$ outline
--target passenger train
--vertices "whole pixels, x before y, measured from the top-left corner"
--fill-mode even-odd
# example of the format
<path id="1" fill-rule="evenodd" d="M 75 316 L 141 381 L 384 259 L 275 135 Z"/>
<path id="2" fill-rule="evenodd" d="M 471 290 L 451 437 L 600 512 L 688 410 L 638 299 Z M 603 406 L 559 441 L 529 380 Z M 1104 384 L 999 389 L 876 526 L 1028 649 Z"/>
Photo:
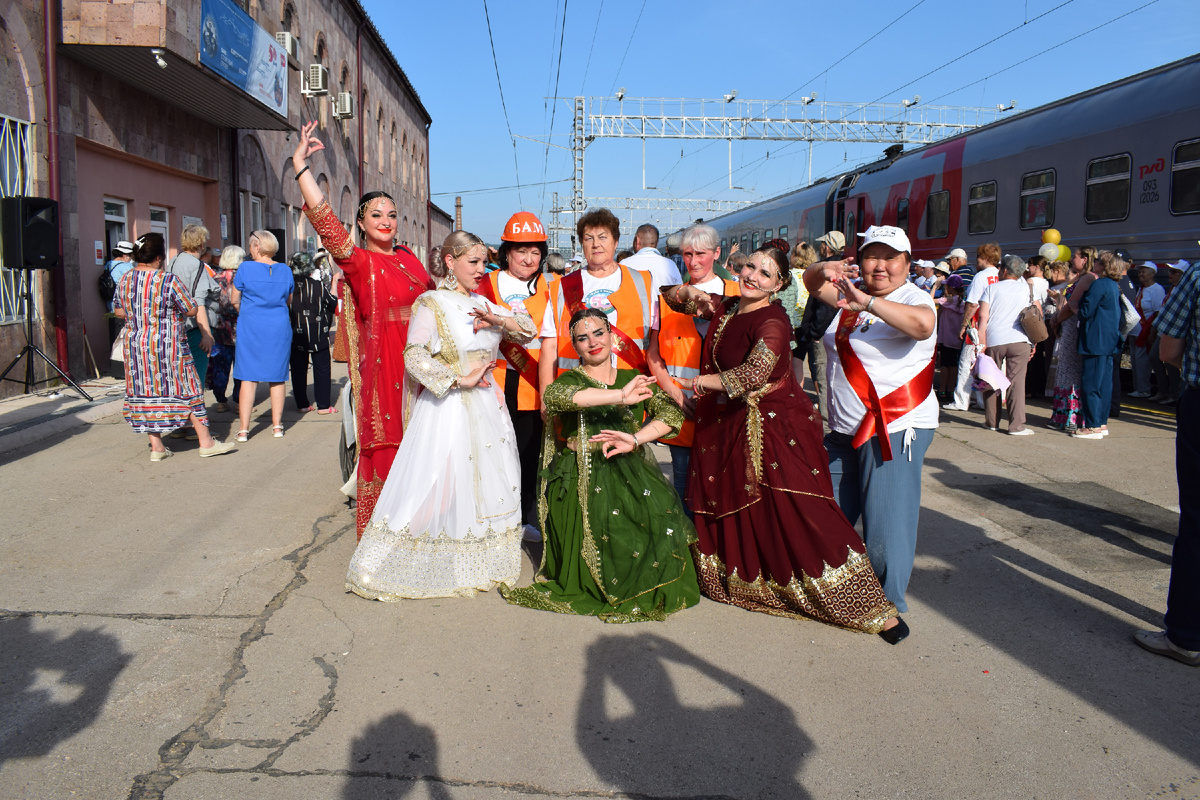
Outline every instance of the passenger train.
<path id="1" fill-rule="evenodd" d="M 941 259 L 954 247 L 964 247 L 973 262 L 976 245 L 997 240 L 1004 251 L 1028 257 L 1037 252 L 1044 228 L 1057 227 L 1068 247 L 1089 244 L 1109 249 L 1124 248 L 1138 261 L 1197 260 L 1200 231 L 1200 58 L 1198 54 L 910 151 L 889 148 L 884 159 L 709 221 L 720 233 L 723 256 L 735 240 L 746 254 L 772 238 L 813 241 L 828 230 L 841 230 L 847 238 L 846 256 L 856 256 L 857 233 L 874 224 L 896 225 L 908 231 L 915 258 Z"/>

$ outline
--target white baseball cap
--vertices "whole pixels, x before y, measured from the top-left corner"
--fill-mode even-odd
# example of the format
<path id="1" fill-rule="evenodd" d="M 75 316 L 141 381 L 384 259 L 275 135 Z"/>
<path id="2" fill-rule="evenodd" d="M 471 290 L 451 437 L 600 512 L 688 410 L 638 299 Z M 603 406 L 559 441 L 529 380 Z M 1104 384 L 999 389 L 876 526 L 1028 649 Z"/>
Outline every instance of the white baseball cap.
<path id="1" fill-rule="evenodd" d="M 953 248 L 945 257 L 946 261 L 953 258 L 959 258 L 965 261 L 967 260 L 967 253 L 961 248 Z"/>
<path id="2" fill-rule="evenodd" d="M 1191 265 L 1187 260 L 1181 259 L 1178 262 L 1168 263 L 1166 265 L 1168 269 L 1179 271 L 1186 271 Z"/>
<path id="3" fill-rule="evenodd" d="M 933 262 L 926 260 L 916 260 L 914 263 L 915 266 L 922 269 L 926 268 L 935 269 L 935 266 Z"/>
<path id="4" fill-rule="evenodd" d="M 870 226 L 866 231 L 857 235 L 863 239 L 859 246 L 860 251 L 868 245 L 878 242 L 886 245 L 899 252 L 911 253 L 911 244 L 905 232 L 900 228 L 893 226 Z"/>

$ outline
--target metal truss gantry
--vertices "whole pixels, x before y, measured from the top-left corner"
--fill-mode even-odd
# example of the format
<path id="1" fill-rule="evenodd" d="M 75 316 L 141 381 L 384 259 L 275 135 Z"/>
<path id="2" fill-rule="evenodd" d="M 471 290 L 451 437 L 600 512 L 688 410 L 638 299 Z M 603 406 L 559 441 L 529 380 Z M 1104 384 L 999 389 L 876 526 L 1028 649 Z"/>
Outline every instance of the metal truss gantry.
<path id="1" fill-rule="evenodd" d="M 738 210 L 754 203 L 754 200 L 730 200 L 650 197 L 592 197 L 586 199 L 584 207 L 605 207 L 615 211 L 687 212 L 693 216 L 698 213 L 707 216 Z M 561 207 L 557 191 L 552 198 L 550 233 L 550 250 L 560 250 L 562 233 L 568 234 L 568 238 L 575 233 L 574 227 L 562 226 L 560 214 L 575 209 Z"/>
<path id="2" fill-rule="evenodd" d="M 596 138 L 654 139 L 724 139 L 731 143 L 735 140 L 808 141 L 808 177 L 811 184 L 812 143 L 829 142 L 925 145 L 993 122 L 1016 106 L 977 107 L 920 105 L 919 96 L 899 103 L 861 103 L 818 101 L 815 94 L 795 100 L 780 101 L 737 99 L 736 92 L 719 99 L 659 98 L 627 98 L 622 90 L 612 97 L 582 97 L 552 98 L 573 104 L 572 150 L 575 164 L 570 209 L 561 209 L 555 201 L 553 229 L 559 229 L 557 213 L 570 210 L 573 222 L 590 205 L 597 205 L 601 198 L 584 199 L 584 150 Z M 702 199 L 663 200 L 664 207 L 645 206 L 645 210 L 685 210 L 691 206 L 671 204 L 704 204 L 710 202 Z M 653 200 L 649 198 L 604 198 L 609 207 Z M 697 210 L 712 211 L 708 206 L 693 206 Z M 621 207 L 643 209 L 641 205 L 623 205 Z"/>

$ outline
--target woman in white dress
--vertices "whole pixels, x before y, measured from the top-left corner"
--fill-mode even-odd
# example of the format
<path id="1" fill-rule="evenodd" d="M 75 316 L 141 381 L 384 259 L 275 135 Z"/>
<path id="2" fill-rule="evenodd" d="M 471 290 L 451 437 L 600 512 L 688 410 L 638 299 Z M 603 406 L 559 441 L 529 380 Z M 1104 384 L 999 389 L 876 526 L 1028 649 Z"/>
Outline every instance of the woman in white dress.
<path id="1" fill-rule="evenodd" d="M 529 316 L 514 313 L 473 293 L 485 273 L 486 246 L 472 234 L 457 230 L 446 239 L 433 272 L 440 288 L 421 295 L 414 304 L 405 351 L 405 435 L 367 527 L 350 562 L 346 588 L 366 598 L 388 601 L 410 598 L 469 596 L 502 583 L 514 584 L 520 573 L 522 529 L 519 464 L 512 424 L 501 392 L 489 381 L 502 335 L 523 344 L 533 338 L 537 330 Z"/>

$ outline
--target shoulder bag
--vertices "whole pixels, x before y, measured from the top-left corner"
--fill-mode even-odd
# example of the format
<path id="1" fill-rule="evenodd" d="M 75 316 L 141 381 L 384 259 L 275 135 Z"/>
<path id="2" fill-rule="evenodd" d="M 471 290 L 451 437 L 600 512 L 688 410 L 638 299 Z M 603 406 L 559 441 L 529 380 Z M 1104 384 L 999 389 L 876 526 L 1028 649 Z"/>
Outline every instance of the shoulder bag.
<path id="1" fill-rule="evenodd" d="M 1029 286 L 1030 304 L 1018 314 L 1018 321 L 1025 334 L 1034 346 L 1048 338 L 1048 332 L 1042 310 L 1034 303 L 1032 286 Z"/>

